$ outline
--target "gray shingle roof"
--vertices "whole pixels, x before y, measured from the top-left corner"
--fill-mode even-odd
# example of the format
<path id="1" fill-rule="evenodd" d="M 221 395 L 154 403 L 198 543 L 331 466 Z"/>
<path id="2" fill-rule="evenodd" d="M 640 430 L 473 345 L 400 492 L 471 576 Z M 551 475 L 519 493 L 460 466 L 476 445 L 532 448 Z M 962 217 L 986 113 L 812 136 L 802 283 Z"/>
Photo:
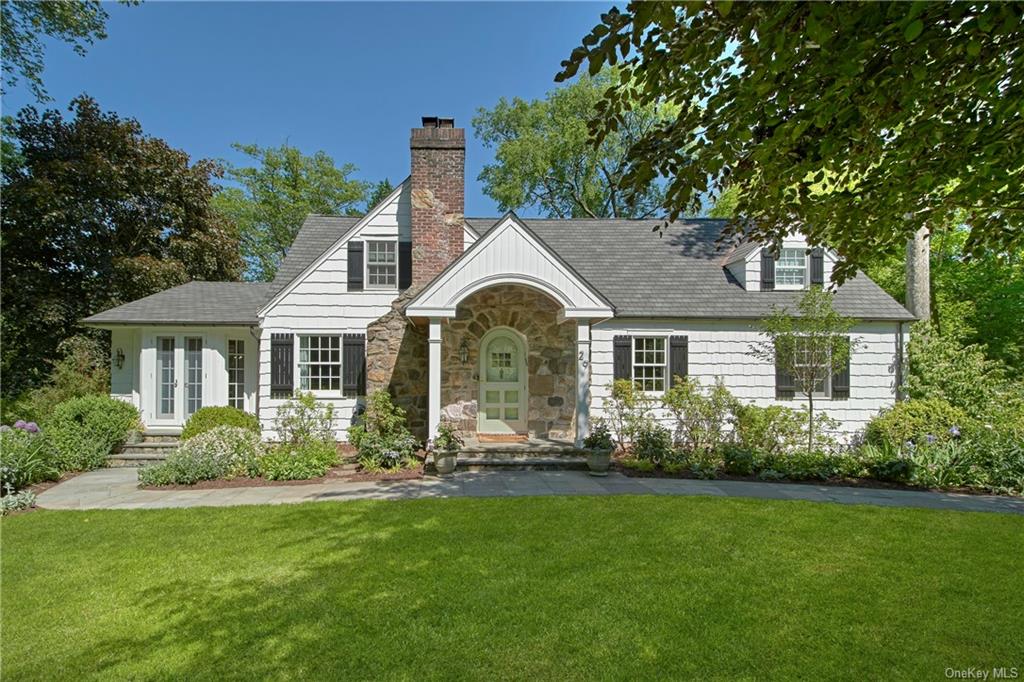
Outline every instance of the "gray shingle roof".
<path id="1" fill-rule="evenodd" d="M 359 221 L 360 217 L 332 216 L 310 214 L 305 220 L 285 258 L 278 269 L 273 282 L 277 291 L 283 288 L 302 272 Z"/>
<path id="2" fill-rule="evenodd" d="M 271 283 L 235 282 L 202 282 L 194 281 L 143 298 L 94 315 L 85 319 L 83 323 L 101 326 L 111 324 L 153 324 L 254 325 L 258 323 L 256 312 L 271 296 L 275 290 Z"/>
<path id="3" fill-rule="evenodd" d="M 617 317 L 715 318 L 756 319 L 764 317 L 775 306 L 794 307 L 799 292 L 746 292 L 723 266 L 726 260 L 734 260 L 756 246 L 720 247 L 715 243 L 725 224 L 724 220 L 699 219 L 676 221 L 660 236 L 651 230 L 659 221 L 604 219 L 522 219 L 526 225 L 584 279 L 614 306 Z M 257 311 L 356 224 L 359 218 L 311 215 L 305 221 L 272 283 L 192 282 L 89 317 L 85 324 L 257 324 Z M 909 312 L 861 273 L 839 288 L 835 301 L 839 313 L 864 320 L 913 320 Z M 471 230 L 482 235 L 491 229 L 499 218 L 466 218 Z"/>
<path id="4" fill-rule="evenodd" d="M 613 304 L 618 317 L 726 318 L 758 319 L 764 317 L 775 306 L 793 308 L 800 293 L 790 291 L 752 292 L 744 290 L 722 265 L 730 247 L 719 247 L 715 242 L 725 226 L 725 220 L 703 219 L 680 220 L 669 226 L 661 236 L 652 230 L 660 221 L 605 219 L 522 219 L 527 226 Z M 843 315 L 868 320 L 912 320 L 910 313 L 863 274 L 859 274 L 839 288 L 835 300 L 836 309 Z M 476 232 L 484 234 L 498 221 L 494 218 L 467 218 Z"/>

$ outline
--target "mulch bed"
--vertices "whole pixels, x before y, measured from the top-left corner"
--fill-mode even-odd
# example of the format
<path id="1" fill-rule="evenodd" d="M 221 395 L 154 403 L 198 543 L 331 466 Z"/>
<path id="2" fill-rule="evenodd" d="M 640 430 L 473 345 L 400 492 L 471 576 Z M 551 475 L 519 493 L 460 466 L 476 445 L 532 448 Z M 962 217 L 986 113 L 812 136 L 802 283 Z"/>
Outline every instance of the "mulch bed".
<path id="1" fill-rule="evenodd" d="M 999 493 L 964 487 L 944 488 L 931 488 L 874 479 L 848 478 L 841 478 L 805 480 L 780 479 L 776 480 L 766 480 L 753 475 L 743 476 L 720 473 L 713 479 L 702 479 L 688 470 L 673 474 L 659 469 L 647 472 L 626 467 L 614 460 L 611 468 L 628 477 L 643 478 L 706 480 L 712 482 L 720 480 L 765 483 L 779 483 L 834 487 L 845 487 L 898 490 L 922 492 L 940 492 L 975 495 L 999 495 Z"/>

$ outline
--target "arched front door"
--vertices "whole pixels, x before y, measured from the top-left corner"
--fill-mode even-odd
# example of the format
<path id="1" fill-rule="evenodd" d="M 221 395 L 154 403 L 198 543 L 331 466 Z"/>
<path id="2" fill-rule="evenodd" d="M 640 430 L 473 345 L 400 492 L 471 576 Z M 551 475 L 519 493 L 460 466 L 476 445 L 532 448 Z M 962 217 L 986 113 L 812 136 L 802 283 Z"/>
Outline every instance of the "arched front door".
<path id="1" fill-rule="evenodd" d="M 526 346 L 520 335 L 508 328 L 496 328 L 487 333 L 481 341 L 478 411 L 478 431 L 482 433 L 503 434 L 527 432 L 527 379 Z"/>

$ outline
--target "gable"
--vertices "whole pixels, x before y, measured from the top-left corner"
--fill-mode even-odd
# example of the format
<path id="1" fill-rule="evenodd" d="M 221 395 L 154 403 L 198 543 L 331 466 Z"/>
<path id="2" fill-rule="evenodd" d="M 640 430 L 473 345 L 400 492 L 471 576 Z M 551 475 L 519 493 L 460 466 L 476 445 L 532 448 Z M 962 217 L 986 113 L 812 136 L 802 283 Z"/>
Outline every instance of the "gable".
<path id="1" fill-rule="evenodd" d="M 323 285 L 330 283 L 333 288 L 330 293 L 345 293 L 344 286 L 347 264 L 346 246 L 352 239 L 395 239 L 402 241 L 411 241 L 411 206 L 409 178 L 405 178 L 391 193 L 369 212 L 341 233 L 288 282 L 281 283 L 278 292 L 259 312 L 260 317 L 264 316 L 291 294 L 314 293 L 326 293 Z M 351 218 L 324 216 L 317 216 L 322 221 L 333 221 L 340 226 L 348 222 Z M 291 250 L 308 248 L 297 239 Z"/>
<path id="2" fill-rule="evenodd" d="M 432 282 L 406 307 L 409 316 L 446 317 L 454 316 L 458 303 L 474 292 L 499 284 L 520 284 L 545 292 L 560 304 L 564 317 L 589 317 L 612 316 L 613 308 L 596 289 L 576 272 L 513 214 L 509 214 L 475 243 Z"/>

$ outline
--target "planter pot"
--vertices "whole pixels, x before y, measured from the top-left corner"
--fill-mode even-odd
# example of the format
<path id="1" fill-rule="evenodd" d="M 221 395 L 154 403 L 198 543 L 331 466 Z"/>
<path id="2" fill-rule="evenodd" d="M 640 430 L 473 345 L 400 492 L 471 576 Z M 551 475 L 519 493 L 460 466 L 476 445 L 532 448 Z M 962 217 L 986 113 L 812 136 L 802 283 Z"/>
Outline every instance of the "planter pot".
<path id="1" fill-rule="evenodd" d="M 448 475 L 455 471 L 457 462 L 457 451 L 448 452 L 448 451 L 436 452 L 434 456 L 434 462 L 438 473 L 442 475 Z"/>
<path id="2" fill-rule="evenodd" d="M 587 461 L 591 476 L 606 476 L 610 467 L 612 450 L 612 449 L 589 450 L 587 454 Z"/>

